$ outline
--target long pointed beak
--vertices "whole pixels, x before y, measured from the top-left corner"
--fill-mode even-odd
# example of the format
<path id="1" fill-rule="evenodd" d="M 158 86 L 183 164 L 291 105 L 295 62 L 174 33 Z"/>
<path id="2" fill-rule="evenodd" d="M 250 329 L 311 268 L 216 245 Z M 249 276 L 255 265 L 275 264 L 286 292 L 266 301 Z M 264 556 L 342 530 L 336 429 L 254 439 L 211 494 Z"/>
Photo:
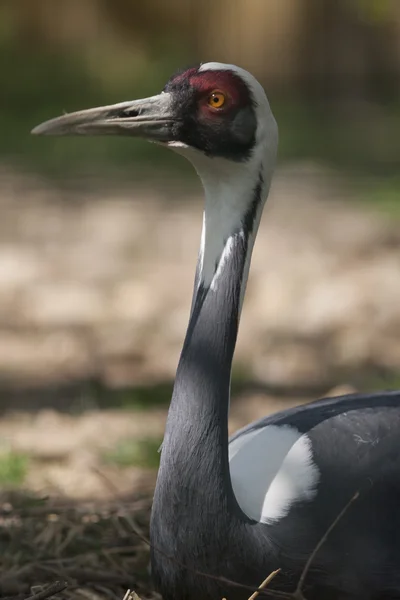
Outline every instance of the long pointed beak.
<path id="1" fill-rule="evenodd" d="M 173 126 L 177 121 L 173 114 L 171 97 L 169 93 L 162 94 L 144 99 L 124 102 L 112 105 L 88 109 L 64 115 L 45 122 L 34 128 L 31 133 L 36 135 L 125 135 L 144 138 L 149 140 L 166 142 L 172 139 Z"/>

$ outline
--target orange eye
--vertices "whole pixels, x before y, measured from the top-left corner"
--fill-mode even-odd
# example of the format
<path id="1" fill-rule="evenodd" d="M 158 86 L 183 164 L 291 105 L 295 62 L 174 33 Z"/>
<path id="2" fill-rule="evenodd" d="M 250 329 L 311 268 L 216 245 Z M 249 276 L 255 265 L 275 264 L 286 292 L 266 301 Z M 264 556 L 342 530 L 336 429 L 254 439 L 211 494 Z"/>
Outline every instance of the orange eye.
<path id="1" fill-rule="evenodd" d="M 226 101 L 226 97 L 224 93 L 220 91 L 213 91 L 208 98 L 208 105 L 214 108 L 222 108 L 224 105 Z"/>

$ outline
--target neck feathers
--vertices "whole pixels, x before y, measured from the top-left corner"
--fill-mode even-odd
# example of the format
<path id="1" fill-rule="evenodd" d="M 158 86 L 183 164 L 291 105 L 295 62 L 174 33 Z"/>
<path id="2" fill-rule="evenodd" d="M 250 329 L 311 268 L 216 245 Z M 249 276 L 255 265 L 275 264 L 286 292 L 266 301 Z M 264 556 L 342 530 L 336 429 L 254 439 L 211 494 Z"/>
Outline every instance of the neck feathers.
<path id="1" fill-rule="evenodd" d="M 248 185 L 236 185 L 233 181 L 228 184 L 220 183 L 218 191 L 214 185 L 209 192 L 206 187 L 206 197 L 200 248 L 195 285 L 195 295 L 200 286 L 215 292 L 222 274 L 237 243 L 241 237 L 245 260 L 242 272 L 235 275 L 241 279 L 241 294 L 240 309 L 241 307 L 250 264 L 251 255 L 267 192 L 262 171 L 260 167 L 252 185 L 245 181 Z"/>

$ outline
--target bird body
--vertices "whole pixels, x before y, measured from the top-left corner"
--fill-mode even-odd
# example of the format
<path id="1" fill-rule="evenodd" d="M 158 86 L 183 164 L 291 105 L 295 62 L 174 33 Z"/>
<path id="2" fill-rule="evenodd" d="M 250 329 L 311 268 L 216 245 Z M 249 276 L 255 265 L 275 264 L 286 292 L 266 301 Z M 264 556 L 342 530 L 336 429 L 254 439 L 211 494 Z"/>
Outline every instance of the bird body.
<path id="1" fill-rule="evenodd" d="M 273 415 L 255 423 L 236 433 L 229 442 L 230 465 L 222 465 L 222 456 L 208 462 L 203 453 L 204 437 L 195 441 L 189 430 L 183 431 L 188 443 L 181 442 L 181 449 L 174 443 L 175 468 L 169 461 L 166 473 L 160 472 L 161 482 L 155 495 L 152 519 L 153 574 L 167 598 L 180 597 L 183 586 L 191 598 L 217 597 L 248 598 L 249 591 L 195 576 L 195 571 L 205 572 L 255 587 L 274 569 L 282 569 L 274 582 L 279 590 L 293 591 L 308 559 L 320 540 L 357 491 L 361 493 L 333 530 L 313 561 L 304 588 L 305 598 L 362 598 L 399 597 L 400 554 L 397 533 L 400 529 L 400 469 L 397 445 L 400 424 L 399 393 L 353 395 L 320 401 Z M 222 445 L 216 431 L 206 437 L 208 444 Z M 171 558 L 159 557 L 159 549 L 167 549 Z M 226 486 L 229 474 L 234 493 Z M 183 413 L 182 422 L 189 420 Z"/>
<path id="2" fill-rule="evenodd" d="M 249 598 L 247 586 L 255 589 L 273 569 L 282 569 L 271 584 L 271 590 L 293 592 L 303 574 L 302 590 L 307 600 L 400 598 L 400 545 L 395 537 L 400 530 L 400 392 L 391 392 L 326 399 L 279 413 L 251 424 L 228 439 L 231 367 L 254 242 L 274 170 L 279 133 L 263 88 L 252 75 L 233 65 L 207 63 L 175 74 L 159 96 L 65 115 L 37 127 L 35 134 L 120 134 L 145 137 L 171 147 L 192 161 L 205 189 L 205 207 L 190 319 L 178 367 L 165 432 L 151 518 L 151 565 L 154 582 L 166 600 L 219 600 L 225 595 L 230 600 Z M 222 578 L 231 580 L 243 586 L 228 585 Z M 357 491 L 360 496 L 347 506 Z"/>

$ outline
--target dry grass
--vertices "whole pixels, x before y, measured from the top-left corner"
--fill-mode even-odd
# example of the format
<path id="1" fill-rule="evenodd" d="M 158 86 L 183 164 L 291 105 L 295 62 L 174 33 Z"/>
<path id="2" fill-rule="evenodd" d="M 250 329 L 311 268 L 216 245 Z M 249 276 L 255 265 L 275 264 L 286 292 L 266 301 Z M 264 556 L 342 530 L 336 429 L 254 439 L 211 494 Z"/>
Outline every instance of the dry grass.
<path id="1" fill-rule="evenodd" d="M 148 527 L 149 501 L 140 499 L 126 503 L 118 502 L 118 507 L 86 505 L 82 507 L 16 493 L 1 497 L 0 510 L 0 600 L 24 600 L 33 596 L 37 600 L 52 596 L 59 600 L 122 600 L 127 589 L 133 589 L 142 597 L 149 597 L 149 584 L 147 570 L 149 558 L 148 546 L 132 531 L 132 514 L 138 527 L 146 531 Z M 50 584 L 52 589 L 43 591 Z"/>

